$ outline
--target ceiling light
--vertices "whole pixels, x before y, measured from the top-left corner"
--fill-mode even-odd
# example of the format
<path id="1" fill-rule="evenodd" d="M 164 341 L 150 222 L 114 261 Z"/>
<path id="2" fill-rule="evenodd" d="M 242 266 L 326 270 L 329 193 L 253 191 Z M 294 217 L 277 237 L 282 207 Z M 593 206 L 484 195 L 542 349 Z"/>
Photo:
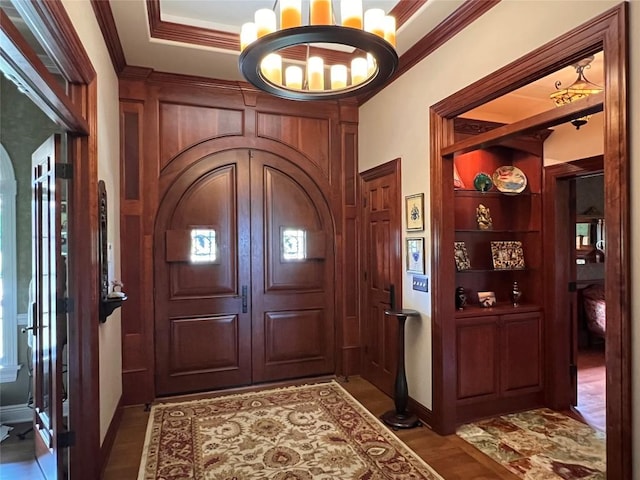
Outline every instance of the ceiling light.
<path id="1" fill-rule="evenodd" d="M 594 60 L 594 56 L 590 56 L 572 65 L 576 70 L 578 76 L 574 83 L 567 88 L 561 89 L 561 82 L 557 81 L 555 84 L 557 91 L 552 93 L 550 97 L 558 108 L 572 102 L 603 91 L 603 88 L 587 80 L 584 74 L 584 70 L 591 67 L 590 63 Z M 589 121 L 590 114 L 573 120 L 570 122 L 578 129 Z"/>
<path id="2" fill-rule="evenodd" d="M 295 100 L 332 100 L 350 97 L 379 88 L 391 77 L 398 65 L 398 56 L 395 49 L 396 21 L 380 9 L 370 9 L 363 13 L 361 0 L 341 0 L 341 25 L 334 24 L 331 0 L 310 0 L 309 25 L 302 25 L 301 0 L 280 0 L 280 30 L 276 26 L 276 14 L 274 10 L 262 9 L 255 12 L 255 23 L 247 23 L 242 26 L 239 67 L 245 79 L 259 89 L 279 97 Z M 348 64 L 327 64 L 323 58 L 315 54 L 314 44 L 334 44 L 338 50 L 351 52 Z M 302 45 L 307 50 L 303 60 L 287 58 L 287 49 Z"/>

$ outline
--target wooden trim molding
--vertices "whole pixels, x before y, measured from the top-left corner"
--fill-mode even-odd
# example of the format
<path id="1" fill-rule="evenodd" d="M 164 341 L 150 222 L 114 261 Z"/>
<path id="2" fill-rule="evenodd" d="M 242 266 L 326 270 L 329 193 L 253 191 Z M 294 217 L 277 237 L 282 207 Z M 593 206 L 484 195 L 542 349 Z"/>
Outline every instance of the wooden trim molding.
<path id="1" fill-rule="evenodd" d="M 5 61 L 6 67 L 9 71 L 3 72 L 22 91 L 48 116 L 54 121 L 60 123 L 67 129 L 85 134 L 90 130 L 82 114 L 66 95 L 64 91 L 8 17 L 5 12 L 0 10 L 0 41 L 2 45 L 1 57 Z"/>
<path id="2" fill-rule="evenodd" d="M 109 1 L 99 0 L 90 0 L 104 39 L 115 71 L 118 75 L 123 71 L 126 66 L 126 60 L 115 22 Z"/>
<path id="3" fill-rule="evenodd" d="M 64 7 L 62 2 L 46 2 L 27 1 L 13 3 L 16 9 L 33 32 L 37 32 L 41 43 L 51 58 L 55 59 L 66 80 L 73 83 L 90 83 L 96 74 L 87 53 L 82 44 Z"/>
<path id="4" fill-rule="evenodd" d="M 445 19 L 434 29 L 427 34 L 400 57 L 398 69 L 388 83 L 379 89 L 357 97 L 359 105 L 363 104 L 384 88 L 408 71 L 420 61 L 425 58 L 489 10 L 498 4 L 501 0 L 467 0 L 465 3 Z"/>
<path id="5" fill-rule="evenodd" d="M 450 371 L 456 358 L 451 358 L 455 338 L 450 331 L 449 320 L 453 315 L 451 279 L 455 277 L 452 262 L 438 257 L 439 246 L 453 241 L 451 229 L 446 228 L 448 212 L 444 207 L 453 192 L 451 163 L 445 153 L 454 150 L 453 123 L 456 116 L 568 65 L 585 56 L 602 50 L 606 59 L 604 99 L 594 99 L 595 103 L 604 102 L 604 154 L 606 234 L 607 253 L 605 259 L 607 310 L 606 353 L 607 375 L 606 389 L 607 401 L 607 478 L 632 478 L 632 395 L 631 356 L 630 263 L 630 212 L 628 106 L 627 82 L 628 76 L 628 3 L 624 2 L 600 15 L 431 107 L 430 112 L 432 236 L 433 346 L 434 363 L 433 382 L 434 427 L 441 432 L 449 433 L 455 429 L 455 380 L 455 372 Z M 523 128 L 535 129 L 543 125 L 520 122 Z M 560 348 L 553 343 L 544 348 Z M 550 258 L 551 252 L 545 251 L 545 258 Z M 561 352 L 550 354 L 557 357 Z M 554 397 L 547 402 L 555 403 Z M 545 393 L 552 396 L 554 391 Z"/>
<path id="6" fill-rule="evenodd" d="M 56 62 L 68 83 L 68 94 L 61 88 L 52 86 L 51 77 L 42 64 L 31 60 L 36 54 L 26 42 L 18 49 L 6 49 L 3 40 L 2 57 L 10 65 L 20 64 L 17 81 L 41 86 L 32 98 L 40 97 L 36 104 L 69 133 L 68 148 L 68 161 L 73 167 L 73 179 L 70 183 L 69 202 L 70 256 L 68 282 L 69 297 L 73 299 L 74 309 L 69 315 L 68 360 L 69 381 L 68 392 L 70 400 L 69 425 L 76 434 L 76 445 L 70 451 L 69 478 L 99 478 L 100 429 L 99 418 L 99 357 L 97 283 L 98 269 L 94 246 L 98 227 L 97 208 L 97 82 L 95 70 L 61 2 L 30 2 L 17 2 L 15 6 L 35 36 L 43 41 L 50 55 Z M 8 23 L 2 17 L 2 32 L 8 32 Z"/>
<path id="7" fill-rule="evenodd" d="M 118 402 L 113 416 L 106 433 L 100 449 L 100 469 L 101 479 L 104 473 L 111 451 L 113 447 L 123 414 L 122 396 Z"/>

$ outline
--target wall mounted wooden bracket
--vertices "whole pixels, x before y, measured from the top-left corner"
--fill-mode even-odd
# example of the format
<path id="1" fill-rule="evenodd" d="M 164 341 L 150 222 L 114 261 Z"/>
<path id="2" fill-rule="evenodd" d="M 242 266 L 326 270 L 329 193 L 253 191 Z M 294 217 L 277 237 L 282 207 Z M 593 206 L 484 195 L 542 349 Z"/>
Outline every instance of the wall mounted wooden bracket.
<path id="1" fill-rule="evenodd" d="M 99 288 L 100 294 L 99 317 L 100 323 L 105 323 L 107 319 L 117 308 L 121 307 L 127 296 L 121 292 L 115 292 L 117 296 L 109 293 L 108 245 L 107 236 L 108 231 L 107 212 L 107 196 L 105 182 L 101 180 L 98 183 L 98 192 L 99 226 L 98 234 L 99 250 Z"/>

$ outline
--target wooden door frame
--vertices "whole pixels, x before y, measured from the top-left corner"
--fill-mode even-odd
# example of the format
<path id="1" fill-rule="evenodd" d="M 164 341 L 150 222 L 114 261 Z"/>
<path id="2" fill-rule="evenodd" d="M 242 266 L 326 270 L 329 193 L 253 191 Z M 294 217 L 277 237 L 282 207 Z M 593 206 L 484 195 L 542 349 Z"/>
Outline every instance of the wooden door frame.
<path id="1" fill-rule="evenodd" d="M 454 265 L 449 259 L 453 241 L 453 227 L 447 207 L 453 194 L 453 173 L 450 159 L 456 150 L 479 148 L 481 140 L 490 143 L 525 131 L 544 128 L 564 122 L 579 112 L 585 113 L 598 111 L 598 103 L 604 104 L 605 211 L 607 219 L 607 254 L 605 258 L 607 309 L 606 356 L 608 369 L 607 384 L 607 478 L 631 478 L 632 462 L 632 378 L 631 374 L 630 247 L 629 139 L 627 118 L 628 40 L 628 4 L 624 2 L 434 105 L 430 111 L 431 203 L 432 248 L 433 398 L 434 428 L 441 433 L 453 433 L 456 424 L 455 331 L 453 323 L 454 309 L 451 297 L 455 284 Z M 600 50 L 605 51 L 605 93 L 584 100 L 478 136 L 465 142 L 454 143 L 453 120 L 457 116 Z M 553 318 L 545 320 L 545 328 L 553 330 L 555 326 Z"/>
<path id="2" fill-rule="evenodd" d="M 365 210 L 363 193 L 365 182 L 389 175 L 395 176 L 396 188 L 399 198 L 398 212 L 403 212 L 402 195 L 401 166 L 401 159 L 397 158 L 367 170 L 359 174 L 358 191 L 358 195 L 362 200 L 359 207 L 358 214 L 361 231 L 364 227 Z M 397 242 L 395 252 L 397 260 L 399 265 L 403 265 L 402 258 L 402 216 L 398 215 L 392 226 L 393 231 L 398 233 L 396 236 Z M 367 242 L 365 236 L 361 233 L 359 241 L 359 257 L 358 259 L 359 271 L 363 271 L 364 260 L 368 254 Z M 395 286 L 395 309 L 401 309 L 403 304 L 402 272 L 398 274 L 399 281 Z M 367 314 L 368 288 L 360 288 L 359 293 L 360 315 L 363 316 Z M 365 345 L 366 338 L 363 326 L 363 320 L 361 317 L 360 326 L 360 345 Z M 360 363 L 363 370 L 365 367 L 364 348 L 361 348 L 361 356 Z M 361 284 L 362 287 L 367 286 L 364 280 Z"/>
<path id="3" fill-rule="evenodd" d="M 547 403 L 551 408 L 566 409 L 571 403 L 571 384 L 565 380 L 567 371 L 563 368 L 570 357 L 571 332 L 566 318 L 566 306 L 572 301 L 567 286 L 571 279 L 566 266 L 575 261 L 575 249 L 566 247 L 574 245 L 567 240 L 575 237 L 575 219 L 569 217 L 567 206 L 558 197 L 566 198 L 568 194 L 568 186 L 558 185 L 559 181 L 573 179 L 585 174 L 604 171 L 604 157 L 600 155 L 592 157 L 544 167 L 543 190 L 543 217 L 545 225 L 542 243 L 547 246 L 546 252 L 553 261 L 545 262 L 544 278 L 546 314 L 551 318 L 558 319 L 555 323 L 556 329 L 546 329 L 545 334 L 549 354 L 545 368 Z"/>
<path id="4" fill-rule="evenodd" d="M 101 451 L 100 446 L 98 306 L 97 205 L 97 79 L 91 62 L 61 2 L 20 2 L 16 8 L 36 37 L 42 39 L 51 57 L 55 59 L 69 85 L 67 94 L 43 64 L 28 43 L 19 33 L 4 12 L 0 12 L 2 16 L 0 31 L 3 46 L 2 55 L 13 75 L 28 88 L 28 96 L 42 111 L 67 132 L 68 161 L 73 167 L 73 177 L 69 193 L 69 220 L 70 255 L 68 291 L 74 307 L 68 317 L 70 334 L 68 340 L 68 393 L 70 405 L 70 423 L 75 432 L 75 444 L 70 450 L 69 477 L 73 479 L 100 478 Z"/>

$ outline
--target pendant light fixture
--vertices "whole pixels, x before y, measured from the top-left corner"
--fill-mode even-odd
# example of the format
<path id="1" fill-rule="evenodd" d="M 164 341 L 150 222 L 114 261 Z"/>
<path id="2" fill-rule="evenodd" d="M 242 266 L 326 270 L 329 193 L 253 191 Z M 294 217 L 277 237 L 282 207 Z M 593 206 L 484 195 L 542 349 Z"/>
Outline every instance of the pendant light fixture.
<path id="1" fill-rule="evenodd" d="M 275 10 L 262 9 L 255 12 L 255 22 L 243 24 L 241 32 L 241 53 L 239 59 L 239 67 L 245 79 L 259 89 L 279 97 L 294 100 L 334 100 L 354 96 L 380 87 L 392 76 L 398 66 L 398 56 L 395 49 L 396 21 L 381 9 L 370 9 L 363 13 L 362 0 L 340 0 L 340 25 L 334 22 L 333 4 L 331 0 L 311 0 L 309 6 L 309 24 L 303 24 L 301 0 L 279 0 L 279 30 Z M 330 64 L 319 55 L 311 54 L 314 44 L 330 44 L 337 45 L 337 49 L 350 52 L 350 62 L 344 64 L 336 63 Z M 307 49 L 304 60 L 287 58 L 287 49 L 302 45 Z"/>
<path id="2" fill-rule="evenodd" d="M 584 74 L 584 70 L 590 68 L 595 56 L 590 56 L 572 65 L 578 74 L 577 79 L 567 88 L 561 89 L 561 82 L 557 81 L 554 85 L 557 90 L 550 95 L 550 99 L 554 101 L 555 105 L 559 107 L 566 105 L 574 101 L 602 92 L 603 88 L 589 81 Z M 590 115 L 589 115 L 572 120 L 571 123 L 578 129 L 589 121 Z"/>

